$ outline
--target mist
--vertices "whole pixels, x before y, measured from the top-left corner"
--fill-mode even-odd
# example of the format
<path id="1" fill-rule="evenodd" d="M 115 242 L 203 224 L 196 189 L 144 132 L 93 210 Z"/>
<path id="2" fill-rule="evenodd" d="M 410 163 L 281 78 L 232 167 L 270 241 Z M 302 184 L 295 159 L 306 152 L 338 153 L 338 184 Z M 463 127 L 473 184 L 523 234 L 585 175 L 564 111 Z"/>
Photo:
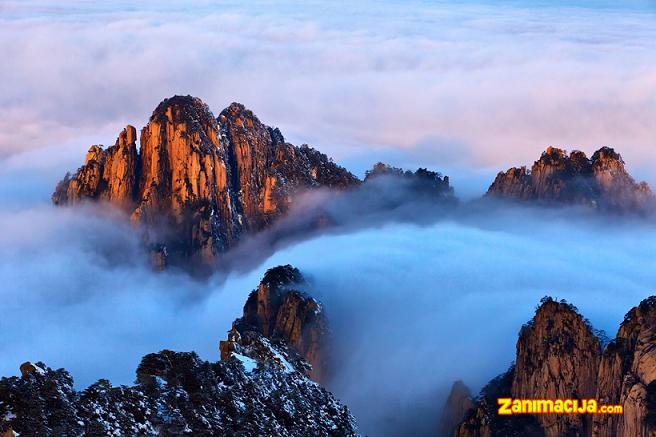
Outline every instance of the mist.
<path id="1" fill-rule="evenodd" d="M 338 373 L 328 386 L 353 409 L 363 432 L 370 435 L 432 435 L 435 431 L 443 403 L 452 383 L 463 378 L 475 394 L 490 379 L 506 370 L 514 359 L 517 336 L 521 325 L 529 320 L 541 298 L 547 294 L 574 303 L 596 328 L 614 336 L 625 313 L 653 292 L 656 279 L 654 256 L 655 231 L 647 222 L 593 217 L 580 210 L 549 210 L 489 205 L 484 209 L 474 209 L 428 226 L 393 223 L 344 235 L 322 236 L 277 253 L 267 263 L 273 265 L 289 261 L 312 278 L 315 292 L 325 304 L 335 333 Z"/>
<path id="2" fill-rule="evenodd" d="M 201 282 L 180 271 L 152 272 L 137 236 L 122 216 L 102 205 L 60 209 L 41 202 L 0 212 L 0 279 L 3 283 L 0 352 L 0 374 L 17 375 L 20 362 L 41 360 L 53 368 L 64 367 L 72 373 L 78 387 L 84 387 L 99 378 L 108 378 L 115 384 L 130 384 L 141 356 L 161 349 L 194 350 L 204 359 L 218 361 L 218 345 L 267 267 L 289 263 L 299 268 L 311 282 L 307 290 L 324 303 L 333 332 L 335 375 L 326 386 L 352 409 L 364 435 L 431 434 L 435 430 L 447 392 L 454 380 L 463 378 L 474 392 L 512 363 L 519 327 L 530 319 L 541 297 L 549 295 L 575 303 L 595 327 L 614 335 L 625 313 L 653 291 L 656 280 L 656 231 L 647 219 L 596 216 L 585 210 L 533 208 L 494 202 L 444 204 L 423 200 L 395 203 L 406 193 L 383 179 L 373 192 L 339 194 L 319 192 L 305 198 L 279 225 L 250 239 L 234 251 L 234 265 Z M 308 223 L 314 223 L 317 204 L 322 214 L 330 213 L 332 226 L 308 231 Z"/>
<path id="3" fill-rule="evenodd" d="M 651 218 L 605 217 L 577 208 L 548 209 L 478 200 L 500 169 L 532 163 L 549 144 L 590 153 L 605 144 L 623 154 L 629 173 L 654 185 L 656 109 L 654 2 L 647 0 L 612 2 L 606 0 L 414 2 L 291 3 L 262 1 L 245 3 L 196 1 L 180 5 L 166 1 L 93 3 L 9 0 L 0 3 L 0 55 L 6 64 L 0 71 L 0 320 L 0 376 L 18 375 L 20 363 L 29 360 L 70 371 L 79 389 L 105 377 L 115 385 L 131 383 L 142 355 L 164 349 L 197 352 L 204 360 L 219 360 L 218 344 L 268 267 L 292 263 L 309 279 L 308 291 L 323 302 L 333 332 L 335 375 L 326 385 L 353 411 L 364 435 L 434 435 L 445 398 L 454 380 L 462 378 L 474 393 L 512 363 L 519 329 L 545 294 L 572 302 L 597 327 L 613 337 L 625 313 L 656 289 L 656 229 Z M 250 236 L 223 257 L 215 275 L 201 281 L 175 269 L 154 273 L 138 236 L 120 213 L 104 205 L 54 208 L 49 195 L 66 171 L 77 168 L 90 144 L 112 144 L 127 122 L 141 128 L 159 101 L 175 93 L 200 96 L 217 114 L 233 100 L 242 102 L 267 124 L 279 127 L 289 142 L 310 144 L 360 176 L 377 160 L 409 169 L 424 167 L 449 175 L 461 204 L 418 198 L 400 181 L 383 178 L 353 192 L 314 191 L 296 199 L 288 215 L 264 233 Z"/>
<path id="4" fill-rule="evenodd" d="M 356 172 L 389 155 L 389 164 L 409 168 L 431 165 L 443 169 L 466 166 L 495 171 L 531 161 L 550 144 L 592 152 L 602 145 L 614 145 L 635 168 L 634 174 L 654 184 L 654 86 L 655 2 L 648 0 L 614 2 L 582 0 L 551 1 L 503 0 L 329 3 L 190 1 L 184 7 L 168 0 L 93 4 L 79 1 L 5 0 L 0 5 L 0 53 L 6 64 L 0 74 L 0 156 L 76 142 L 78 162 L 91 144 L 113 144 L 119 131 L 128 123 L 140 128 L 161 99 L 178 93 L 200 96 L 216 114 L 234 100 L 244 104 L 264 122 L 280 127 L 288 142 L 311 144 Z M 65 159 L 61 151 L 47 155 L 52 162 Z"/>

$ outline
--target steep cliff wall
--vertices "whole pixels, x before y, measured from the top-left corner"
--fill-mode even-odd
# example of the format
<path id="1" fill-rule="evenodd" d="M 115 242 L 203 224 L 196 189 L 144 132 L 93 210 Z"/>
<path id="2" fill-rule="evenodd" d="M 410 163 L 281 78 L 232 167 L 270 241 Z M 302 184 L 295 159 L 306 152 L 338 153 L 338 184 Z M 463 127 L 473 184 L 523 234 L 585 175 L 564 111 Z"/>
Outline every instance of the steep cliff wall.
<path id="1" fill-rule="evenodd" d="M 285 142 L 280 131 L 262 124 L 254 114 L 242 105 L 234 103 L 224 110 L 217 119 L 200 99 L 189 96 L 175 96 L 160 103 L 141 132 L 139 153 L 136 147 L 136 130 L 130 125 L 121 133 L 115 145 L 104 150 L 98 145 L 90 149 L 83 166 L 73 175 L 68 174 L 57 186 L 52 198 L 56 205 L 74 204 L 87 200 L 108 202 L 127 211 L 136 225 L 142 228 L 146 243 L 150 246 L 159 267 L 169 264 L 190 265 L 200 268 L 211 265 L 218 255 L 236 244 L 242 234 L 262 230 L 287 211 L 295 195 L 305 190 L 323 187 L 343 189 L 358 185 L 360 181 L 349 172 L 333 163 L 328 157 L 306 146 L 297 147 Z"/>
<path id="2" fill-rule="evenodd" d="M 523 201 L 533 201 L 574 205 L 585 205 L 603 210 L 619 212 L 642 212 L 653 205 L 654 197 L 646 182 L 636 183 L 626 170 L 621 156 L 610 147 L 603 147 L 596 151 L 589 160 L 583 152 L 574 151 L 567 155 L 565 151 L 559 148 L 549 147 L 528 171 L 526 167 L 512 168 L 505 172 L 500 172 L 488 190 L 488 196 L 515 199 Z"/>

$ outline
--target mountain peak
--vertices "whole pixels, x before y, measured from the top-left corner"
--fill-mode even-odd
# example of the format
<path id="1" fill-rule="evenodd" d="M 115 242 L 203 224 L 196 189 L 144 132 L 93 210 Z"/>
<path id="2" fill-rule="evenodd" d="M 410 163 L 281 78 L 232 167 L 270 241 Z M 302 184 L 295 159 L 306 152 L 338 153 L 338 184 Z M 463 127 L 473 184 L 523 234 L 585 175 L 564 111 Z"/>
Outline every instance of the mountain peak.
<path id="1" fill-rule="evenodd" d="M 488 190 L 487 195 L 495 197 L 555 204 L 583 205 L 612 212 L 643 212 L 655 201 L 648 185 L 644 182 L 636 183 L 626 170 L 620 154 L 610 147 L 603 147 L 596 151 L 590 159 L 582 151 L 574 150 L 568 156 L 564 149 L 549 146 L 534 163 L 529 171 L 524 167 L 518 168 L 514 167 L 504 172 L 500 172 Z"/>
<path id="2" fill-rule="evenodd" d="M 192 267 L 194 271 L 202 272 L 209 269 L 218 255 L 236 244 L 242 234 L 261 230 L 268 226 L 287 210 L 294 196 L 302 191 L 322 187 L 342 189 L 356 184 L 360 181 L 347 171 L 333 163 L 328 157 L 309 148 L 298 147 L 285 143 L 281 132 L 265 125 L 249 110 L 239 103 L 233 103 L 216 119 L 207 105 L 198 97 L 177 95 L 163 100 L 153 112 L 148 123 L 141 131 L 140 150 L 136 148 L 136 129 L 129 125 L 120 133 L 115 145 L 105 150 L 98 145 L 91 148 L 82 167 L 73 175 L 68 174 L 57 186 L 51 198 L 56 205 L 76 204 L 85 201 L 105 200 L 128 211 L 134 222 L 140 224 L 145 231 L 148 246 L 154 248 L 159 265 L 173 264 Z"/>
<path id="3" fill-rule="evenodd" d="M 286 265 L 268 269 L 257 289 L 251 292 L 244 306 L 243 315 L 233 323 L 233 330 L 242 335 L 249 331 L 256 331 L 269 338 L 282 340 L 312 365 L 309 374 L 313 379 L 321 381 L 325 378 L 327 371 L 328 324 L 321 304 L 298 288 L 306 283 L 301 272 L 290 265 Z M 230 347 L 229 342 L 221 342 L 222 357 Z"/>

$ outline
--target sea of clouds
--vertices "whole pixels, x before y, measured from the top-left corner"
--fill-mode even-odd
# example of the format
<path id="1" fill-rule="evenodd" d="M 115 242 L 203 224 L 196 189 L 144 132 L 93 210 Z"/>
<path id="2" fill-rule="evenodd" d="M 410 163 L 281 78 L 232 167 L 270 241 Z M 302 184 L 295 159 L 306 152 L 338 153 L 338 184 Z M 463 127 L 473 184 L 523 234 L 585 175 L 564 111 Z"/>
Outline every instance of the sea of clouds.
<path id="1" fill-rule="evenodd" d="M 423 165 L 449 174 L 458 195 L 480 197 L 498 169 L 531 162 L 549 143 L 591 151 L 599 145 L 616 145 L 632 171 L 654 184 L 656 85 L 654 9 L 652 2 L 632 2 L 630 7 L 588 2 L 568 2 L 528 7 L 526 2 L 395 3 L 334 5 L 312 2 L 299 6 L 267 2 L 246 5 L 200 1 L 182 9 L 166 1 L 93 5 L 87 2 L 6 1 L 0 9 L 0 141 L 0 375 L 15 375 L 24 360 L 41 360 L 52 367 L 66 367 L 81 388 L 101 377 L 128 384 L 142 355 L 162 349 L 195 350 L 205 359 L 218 360 L 218 343 L 267 268 L 291 262 L 311 280 L 310 290 L 325 304 L 334 333 L 339 371 L 329 386 L 354 412 L 365 434 L 433 434 L 447 390 L 455 379 L 462 378 L 475 391 L 510 365 L 520 324 L 529 320 L 539 299 L 547 294 L 574 302 L 595 326 L 613 336 L 626 311 L 654 292 L 656 281 L 656 229 L 647 221 L 624 218 L 599 218 L 578 210 L 552 211 L 478 202 L 449 208 L 413 202 L 387 208 L 374 193 L 337 197 L 325 191 L 305 199 L 287 220 L 236 248 L 230 269 L 201 282 L 175 270 L 154 274 L 136 236 L 119 214 L 105 208 L 59 209 L 48 204 L 55 181 L 80 164 L 90 143 L 112 144 L 126 122 L 141 127 L 160 99 L 177 93 L 201 96 L 216 113 L 233 100 L 244 103 L 269 124 L 280 126 L 289 141 L 310 143 L 360 174 L 378 160 L 413 168 Z M 336 227 L 319 232 L 293 232 L 318 204 L 334 215 Z M 405 192 L 379 186 L 398 199 Z"/>
<path id="2" fill-rule="evenodd" d="M 340 226 L 280 239 L 276 229 L 248 240 L 236 250 L 231 268 L 201 282 L 175 270 L 152 272 L 138 238 L 122 216 L 100 207 L 56 208 L 45 203 L 0 213 L 0 279 L 2 283 L 2 316 L 0 320 L 0 375 L 15 375 L 23 360 L 42 361 L 52 367 L 69 369 L 81 389 L 102 376 L 117 384 L 130 384 L 141 356 L 161 349 L 196 350 L 203 359 L 218 361 L 218 340 L 224 339 L 233 319 L 239 316 L 249 291 L 255 287 L 268 267 L 289 263 L 299 268 L 311 282 L 307 289 L 324 304 L 333 331 L 335 374 L 327 386 L 352 409 L 365 433 L 372 435 L 427 434 L 434 432 L 444 399 L 452 382 L 462 377 L 476 393 L 487 380 L 505 370 L 513 359 L 518 329 L 530 319 L 541 297 L 548 295 L 574 302 L 595 326 L 613 336 L 626 312 L 655 291 L 656 278 L 656 229 L 651 222 L 639 219 L 597 217 L 576 209 L 549 210 L 483 202 L 441 208 L 413 203 L 413 208 L 397 208 L 395 213 L 367 216 L 368 225 L 349 213 L 362 207 L 333 197 L 341 212 Z"/>
<path id="3" fill-rule="evenodd" d="M 487 178 L 503 167 L 531 162 L 549 144 L 591 152 L 603 144 L 617 147 L 641 178 L 653 179 L 656 96 L 656 70 L 652 54 L 656 48 L 655 7 L 653 1 L 466 2 L 305 2 L 301 5 L 284 2 L 185 2 L 185 6 L 164 1 L 90 3 L 81 1 L 29 1 L 4 1 L 0 6 L 0 55 L 5 63 L 0 74 L 0 156 L 47 146 L 50 165 L 72 166 L 91 143 L 111 144 L 127 122 L 141 128 L 159 101 L 174 94 L 191 94 L 203 98 L 217 114 L 232 101 L 243 102 L 267 123 L 279 126 L 290 141 L 314 145 L 359 173 L 381 157 L 403 167 L 436 166 L 452 175 L 463 171 L 460 190 L 471 191 L 466 182 L 483 172 Z"/>

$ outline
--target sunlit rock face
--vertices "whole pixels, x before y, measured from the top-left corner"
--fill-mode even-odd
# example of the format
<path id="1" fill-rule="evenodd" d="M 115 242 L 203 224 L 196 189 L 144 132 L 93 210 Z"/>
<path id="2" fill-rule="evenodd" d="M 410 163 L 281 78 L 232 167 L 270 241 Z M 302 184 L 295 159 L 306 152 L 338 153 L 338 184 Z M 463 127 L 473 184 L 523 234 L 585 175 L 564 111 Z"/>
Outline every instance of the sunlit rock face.
<path id="1" fill-rule="evenodd" d="M 136 189 L 138 157 L 136 145 L 136 129 L 128 125 L 120 134 L 114 146 L 109 147 L 105 150 L 95 145 L 90 148 L 86 156 L 84 165 L 72 176 L 68 174 L 57 186 L 52 197 L 53 202 L 57 205 L 78 202 L 85 198 L 109 201 L 123 208 L 129 208 L 134 205 Z"/>
<path id="2" fill-rule="evenodd" d="M 479 399 L 477 407 L 457 430 L 456 435 L 461 436 L 486 435 L 543 435 L 551 437 L 568 435 L 583 436 L 589 434 L 590 420 L 584 415 L 538 415 L 517 420 L 522 416 L 502 417 L 497 414 L 497 397 L 510 397 L 516 399 L 586 399 L 594 397 L 596 390 L 596 377 L 600 356 L 600 344 L 591 327 L 572 305 L 546 298 L 538 309 L 532 321 L 522 327 L 517 344 L 517 353 L 514 367 L 509 372 L 488 385 Z"/>
<path id="3" fill-rule="evenodd" d="M 491 381 L 481 392 L 475 406 L 457 428 L 455 435 L 462 437 L 468 436 L 547 435 L 644 437 L 656 435 L 656 297 L 652 296 L 628 312 L 616 336 L 600 354 L 600 343 L 588 324 L 571 304 L 545 299 L 531 322 L 522 328 L 517 346 L 517 357 L 514 365 L 507 373 Z M 496 399 L 500 397 L 535 399 L 596 399 L 600 405 L 623 405 L 623 414 L 615 415 L 598 414 L 594 415 L 552 414 L 529 416 L 499 416 Z"/>
<path id="4" fill-rule="evenodd" d="M 547 300 L 538 309 L 532 322 L 524 326 L 520 332 L 511 391 L 513 398 L 526 399 L 586 399 L 593 398 L 596 392 L 596 376 L 601 352 L 599 340 L 594 334 L 591 327 L 570 304 Z M 588 416 L 578 415 L 550 415 L 536 415 L 538 422 L 547 436 L 553 437 L 567 435 L 587 435 L 590 423 Z"/>
<path id="5" fill-rule="evenodd" d="M 601 210 L 619 212 L 642 212 L 654 204 L 654 197 L 648 185 L 644 182 L 637 183 L 626 171 L 621 156 L 610 147 L 603 147 L 595 152 L 589 160 L 583 152 L 575 151 L 568 154 L 560 148 L 549 147 L 528 171 L 526 167 L 512 168 L 505 172 L 500 172 L 488 190 L 487 195 L 497 197 L 539 202 L 589 206 Z"/>
<path id="6" fill-rule="evenodd" d="M 594 416 L 593 435 L 608 437 L 651 436 L 656 435 L 656 297 L 650 297 L 627 313 L 615 339 L 606 347 L 599 367 L 597 398 L 609 404 L 620 404 L 624 406 L 623 415 L 601 416 Z"/>
<path id="7" fill-rule="evenodd" d="M 132 219 L 154 233 L 149 236 L 152 243 L 164 243 L 169 256 L 210 263 L 214 253 L 226 249 L 235 239 L 239 229 L 236 225 L 236 215 L 228 184 L 228 170 L 225 163 L 226 150 L 219 141 L 219 127 L 209 108 L 196 98 L 176 96 L 161 103 L 154 112 L 141 134 L 141 149 L 138 188 L 138 205 L 132 213 Z"/>
<path id="8" fill-rule="evenodd" d="M 318 381 L 324 381 L 328 373 L 328 324 L 321 304 L 299 289 L 306 286 L 305 281 L 298 269 L 288 265 L 268 270 L 258 288 L 250 294 L 244 307 L 244 316 L 235 321 L 230 336 L 237 336 L 249 331 L 254 331 L 274 340 L 282 340 L 305 359 L 311 366 L 308 373 L 311 378 Z M 230 348 L 228 344 L 221 343 L 222 357 L 226 356 L 223 348 Z"/>
<path id="9" fill-rule="evenodd" d="M 74 204 L 85 200 L 106 201 L 127 211 L 135 223 L 143 229 L 146 241 L 157 253 L 158 266 L 172 264 L 211 265 L 219 254 L 236 244 L 242 234 L 261 230 L 287 211 L 295 196 L 304 190 L 322 187 L 343 189 L 357 185 L 360 181 L 349 172 L 333 163 L 328 157 L 306 146 L 297 147 L 285 142 L 280 131 L 263 125 L 252 112 L 235 102 L 223 111 L 217 119 L 200 99 L 189 96 L 175 96 L 160 103 L 141 132 L 140 151 L 136 151 L 136 130 L 129 125 L 120 135 L 116 145 L 105 150 L 96 145 L 90 149 L 84 164 L 74 175 L 68 175 L 57 185 L 52 200 L 56 205 Z"/>

